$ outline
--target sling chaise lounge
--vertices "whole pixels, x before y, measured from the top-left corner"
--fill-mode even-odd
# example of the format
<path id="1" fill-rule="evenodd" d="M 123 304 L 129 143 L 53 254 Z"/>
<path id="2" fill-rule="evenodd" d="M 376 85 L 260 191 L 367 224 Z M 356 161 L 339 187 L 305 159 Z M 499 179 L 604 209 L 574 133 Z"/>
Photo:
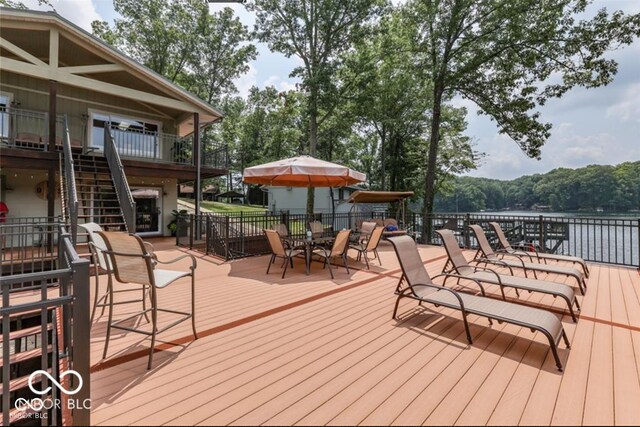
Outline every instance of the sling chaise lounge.
<path id="1" fill-rule="evenodd" d="M 563 371 L 563 367 L 558 354 L 558 343 L 563 339 L 568 349 L 570 345 L 562 324 L 556 315 L 544 310 L 463 292 L 458 292 L 444 286 L 436 285 L 428 275 L 413 239 L 408 236 L 397 236 L 389 239 L 395 249 L 403 274 L 397 289 L 398 296 L 392 318 L 396 318 L 399 303 L 402 298 L 408 298 L 427 303 L 450 308 L 461 312 L 466 332 L 468 343 L 473 344 L 467 319 L 467 314 L 473 314 L 500 322 L 506 322 L 540 332 L 547 338 L 559 371 Z M 433 278 L 450 277 L 459 278 L 458 274 L 442 274 Z M 473 280 L 480 288 L 481 294 L 484 295 L 484 290 L 478 281 Z M 407 285 L 404 289 L 400 289 L 404 281 Z"/>
<path id="2" fill-rule="evenodd" d="M 499 286 L 504 300 L 505 296 L 504 287 L 514 288 L 518 294 L 518 290 L 523 290 L 548 294 L 555 297 L 559 297 L 566 301 L 570 314 L 574 322 L 578 322 L 573 307 L 574 304 L 579 312 L 580 307 L 575 295 L 574 289 L 566 284 L 514 276 L 512 275 L 500 274 L 493 270 L 469 264 L 463 254 L 458 245 L 452 230 L 436 230 L 442 240 L 449 258 L 447 264 L 451 263 L 453 267 L 451 271 L 467 279 L 474 280 L 484 283 L 494 284 Z"/>
<path id="3" fill-rule="evenodd" d="M 479 248 L 475 258 L 480 262 L 487 264 L 501 265 L 510 269 L 515 268 L 522 268 L 528 277 L 528 271 L 533 272 L 535 278 L 537 279 L 536 271 L 552 274 L 557 274 L 575 278 L 583 296 L 586 290 L 586 280 L 583 272 L 572 267 L 568 267 L 556 265 L 550 265 L 524 261 L 525 257 L 518 257 L 514 259 L 509 259 L 504 257 L 505 254 L 498 254 L 493 251 L 481 227 L 477 225 L 471 225 L 470 227 L 476 235 Z"/>
<path id="4" fill-rule="evenodd" d="M 495 222 L 490 222 L 489 224 L 496 234 L 499 243 L 501 247 L 499 251 L 514 255 L 525 255 L 529 256 L 534 260 L 538 262 L 543 262 L 546 264 L 548 260 L 560 262 L 569 262 L 580 265 L 586 277 L 589 278 L 589 270 L 585 260 L 580 257 L 549 253 L 539 252 L 534 252 L 530 254 L 527 252 L 515 250 L 510 244 L 500 225 Z"/>

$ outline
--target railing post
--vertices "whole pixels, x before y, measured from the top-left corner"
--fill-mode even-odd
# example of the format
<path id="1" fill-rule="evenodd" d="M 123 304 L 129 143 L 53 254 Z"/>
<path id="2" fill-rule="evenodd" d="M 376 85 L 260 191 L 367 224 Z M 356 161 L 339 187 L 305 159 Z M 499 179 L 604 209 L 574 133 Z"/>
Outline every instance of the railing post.
<path id="1" fill-rule="evenodd" d="M 72 262 L 74 300 L 73 305 L 73 339 L 72 343 L 73 365 L 73 369 L 79 374 L 83 381 L 83 386 L 73 398 L 79 403 L 73 411 L 73 425 L 90 425 L 90 405 L 85 405 L 85 402 L 90 402 L 91 393 L 90 368 L 90 331 L 91 327 L 90 318 L 90 301 L 89 264 L 88 260 L 85 259 Z"/>
<path id="2" fill-rule="evenodd" d="M 225 259 L 227 262 L 230 258 L 229 247 L 229 236 L 230 218 L 227 214 L 225 217 L 225 226 L 224 239 Z"/>
<path id="3" fill-rule="evenodd" d="M 544 220 L 543 215 L 539 215 L 539 243 L 541 250 L 541 252 L 546 252 L 545 236 L 544 229 Z"/>
<path id="4" fill-rule="evenodd" d="M 463 222 L 464 247 L 467 249 L 471 248 L 470 239 L 469 224 L 470 226 L 470 213 L 466 213 Z"/>
<path id="5" fill-rule="evenodd" d="M 208 215 L 206 216 L 205 229 L 205 253 L 208 255 L 210 252 L 210 245 L 212 244 L 211 227 L 210 220 L 210 216 Z"/>
<path id="6" fill-rule="evenodd" d="M 191 250 L 193 249 L 194 233 L 194 214 L 191 214 L 190 217 L 190 221 L 189 230 L 190 228 L 189 237 L 189 249 Z"/>

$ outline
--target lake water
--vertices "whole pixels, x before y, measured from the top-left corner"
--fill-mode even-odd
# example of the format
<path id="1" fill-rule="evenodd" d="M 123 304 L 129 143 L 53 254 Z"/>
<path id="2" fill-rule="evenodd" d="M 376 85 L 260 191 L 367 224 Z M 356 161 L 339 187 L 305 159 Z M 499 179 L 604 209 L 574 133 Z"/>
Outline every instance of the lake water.
<path id="1" fill-rule="evenodd" d="M 554 240 L 549 238 L 545 243 L 547 247 L 557 247 L 556 253 L 579 256 L 585 259 L 593 261 L 627 265 L 639 266 L 640 242 L 640 213 L 572 212 L 509 211 L 500 211 L 494 212 L 486 211 L 471 214 L 477 219 L 486 220 L 482 216 L 498 217 L 505 228 L 511 227 L 520 230 L 525 230 L 523 234 L 529 239 L 538 241 L 539 227 L 534 219 L 542 215 L 545 223 L 545 230 L 562 237 Z"/>

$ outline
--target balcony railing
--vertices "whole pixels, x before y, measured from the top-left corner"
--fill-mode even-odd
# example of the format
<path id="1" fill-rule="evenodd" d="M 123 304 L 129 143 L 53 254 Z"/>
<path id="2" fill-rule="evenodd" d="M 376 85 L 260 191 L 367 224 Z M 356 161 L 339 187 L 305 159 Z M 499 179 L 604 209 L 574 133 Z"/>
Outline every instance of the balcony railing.
<path id="1" fill-rule="evenodd" d="M 28 425 L 90 425 L 90 405 L 74 405 L 75 402 L 90 402 L 90 367 L 89 352 L 90 336 L 89 261 L 79 257 L 64 226 L 53 219 L 43 218 L 24 218 L 0 225 L 0 246 L 3 257 L 9 256 L 11 262 L 2 264 L 12 266 L 11 271 L 3 268 L 0 286 L 3 304 L 0 308 L 2 343 L 2 365 L 1 374 L 2 390 L 2 425 L 10 425 L 13 421 Z M 29 393 L 24 380 L 37 371 L 43 371 L 48 374 L 40 377 L 43 389 L 49 390 L 45 396 Z M 73 402 L 53 384 L 49 382 L 48 377 L 75 390 Z M 56 405 L 37 405 L 31 412 L 25 402 L 36 403 L 45 401 L 56 402 Z M 49 240 L 57 242 L 57 246 L 50 250 L 37 243 Z M 37 350 L 40 355 L 36 358 L 21 357 Z M 26 328 L 22 321 L 36 322 L 36 327 Z M 65 378 L 70 370 L 75 371 L 76 375 Z M 58 292 L 49 292 L 50 288 L 56 288 Z M 21 298 L 26 294 L 32 298 Z"/>
<path id="2" fill-rule="evenodd" d="M 36 150 L 43 151 L 48 151 L 49 129 L 49 116 L 46 112 L 24 109 L 12 108 L 8 110 L 0 112 L 0 140 L 4 147 Z M 81 128 L 80 117 L 67 116 L 61 114 L 56 117 L 56 131 L 55 144 L 57 150 L 62 150 L 65 133 L 65 117 L 67 117 L 67 127 Z M 81 135 L 73 135 L 69 140 L 71 147 L 76 148 L 82 148 L 82 142 Z"/>
<path id="3" fill-rule="evenodd" d="M 45 149 L 46 136 L 48 133 L 48 114 L 43 112 L 14 108 L 0 113 L 0 137 L 3 143 L 11 147 L 41 150 Z"/>
<path id="4" fill-rule="evenodd" d="M 181 137 L 174 134 L 159 132 L 153 132 L 121 127 L 113 124 L 110 128 L 118 152 L 121 157 L 147 160 L 157 162 L 165 162 L 183 165 L 194 165 L 193 144 L 193 136 Z M 8 110 L 0 112 L 0 142 L 6 147 L 48 151 L 48 113 L 24 109 L 12 108 Z M 65 133 L 64 121 L 67 116 L 68 127 L 71 131 L 69 139 L 71 148 L 80 149 L 84 148 L 83 136 L 78 134 L 78 129 L 83 129 L 86 124 L 82 125 L 79 121 L 86 120 L 79 117 L 58 114 L 56 130 L 56 149 L 62 150 Z M 227 169 L 228 165 L 228 152 L 226 144 L 211 144 L 204 141 L 201 154 L 201 165 L 208 168 Z M 88 146 L 103 146 L 103 144 L 89 142 Z M 101 132 L 99 138 L 103 137 Z"/>

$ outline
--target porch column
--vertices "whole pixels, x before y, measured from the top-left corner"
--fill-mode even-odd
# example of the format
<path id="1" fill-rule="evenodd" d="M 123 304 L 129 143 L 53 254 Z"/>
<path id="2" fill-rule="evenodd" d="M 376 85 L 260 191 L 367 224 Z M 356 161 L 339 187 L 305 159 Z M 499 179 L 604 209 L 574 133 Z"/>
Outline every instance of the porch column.
<path id="1" fill-rule="evenodd" d="M 201 184 L 201 150 L 200 137 L 199 130 L 200 132 L 199 119 L 199 113 L 195 112 L 193 119 L 194 124 L 193 141 L 194 159 L 196 170 L 196 175 L 194 183 L 195 214 L 196 216 L 200 215 Z"/>
<path id="2" fill-rule="evenodd" d="M 49 80 L 49 99 L 48 142 L 46 150 L 50 152 L 55 152 L 56 148 L 56 129 L 57 107 L 57 82 L 53 80 Z M 47 194 L 47 215 L 49 218 L 53 218 L 55 214 L 56 182 L 55 176 L 56 174 L 56 168 L 54 167 L 48 169 Z M 51 252 L 53 249 L 53 242 L 51 238 L 52 234 L 48 232 L 48 237 L 47 246 Z"/>

